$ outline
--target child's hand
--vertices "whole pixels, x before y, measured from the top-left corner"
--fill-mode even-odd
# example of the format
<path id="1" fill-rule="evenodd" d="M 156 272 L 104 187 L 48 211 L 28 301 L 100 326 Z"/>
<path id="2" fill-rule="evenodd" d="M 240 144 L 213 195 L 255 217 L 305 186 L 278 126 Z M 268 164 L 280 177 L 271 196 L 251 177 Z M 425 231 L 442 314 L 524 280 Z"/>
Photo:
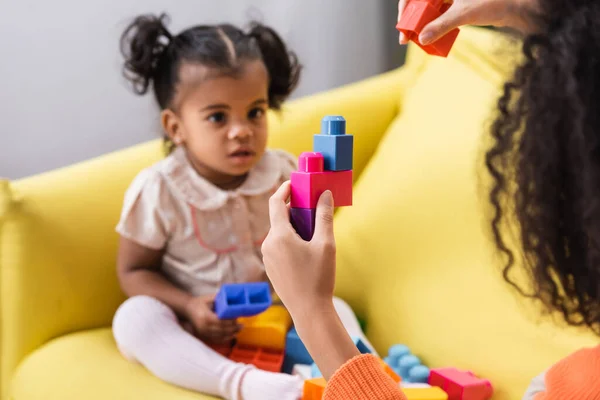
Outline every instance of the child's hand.
<path id="1" fill-rule="evenodd" d="M 214 295 L 210 296 L 193 297 L 186 305 L 186 318 L 192 325 L 197 336 L 204 341 L 217 344 L 230 342 L 241 329 L 236 320 L 220 320 L 213 311 Z"/>
<path id="2" fill-rule="evenodd" d="M 286 202 L 290 195 L 290 186 L 289 181 L 282 185 L 270 199 L 269 208 L 271 228 L 262 246 L 263 258 L 267 274 L 275 290 L 292 316 L 303 314 L 303 310 L 312 309 L 331 309 L 335 277 L 335 259 L 336 253 L 333 229 L 333 200 L 330 193 L 322 195 L 317 206 L 315 234 L 310 242 L 304 241 L 295 231 L 290 222 L 289 210 Z"/>

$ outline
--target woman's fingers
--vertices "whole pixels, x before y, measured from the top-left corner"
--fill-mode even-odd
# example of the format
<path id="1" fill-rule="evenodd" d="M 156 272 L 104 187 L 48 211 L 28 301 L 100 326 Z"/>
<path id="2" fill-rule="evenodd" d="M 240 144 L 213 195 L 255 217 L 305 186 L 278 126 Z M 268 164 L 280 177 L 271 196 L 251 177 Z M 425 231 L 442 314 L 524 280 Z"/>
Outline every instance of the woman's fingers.
<path id="1" fill-rule="evenodd" d="M 419 36 L 419 40 L 423 45 L 427 45 L 433 43 L 454 29 L 468 22 L 469 16 L 461 6 L 460 3 L 453 3 L 445 13 L 425 26 Z"/>
<path id="2" fill-rule="evenodd" d="M 290 195 L 291 190 L 290 185 L 290 181 L 285 181 L 271 197 L 269 201 L 269 212 L 271 228 L 274 229 L 280 229 L 286 225 L 290 225 L 289 218 L 289 211 L 286 203 Z"/>

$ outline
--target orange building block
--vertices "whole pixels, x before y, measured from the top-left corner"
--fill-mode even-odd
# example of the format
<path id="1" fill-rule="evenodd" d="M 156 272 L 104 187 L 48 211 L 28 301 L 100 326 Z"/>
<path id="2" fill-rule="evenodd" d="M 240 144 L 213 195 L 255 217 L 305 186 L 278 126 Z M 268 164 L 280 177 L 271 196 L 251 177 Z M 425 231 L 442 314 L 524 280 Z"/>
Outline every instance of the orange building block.
<path id="1" fill-rule="evenodd" d="M 386 363 L 381 358 L 380 361 L 383 367 L 385 372 L 397 383 L 399 383 L 401 382 L 401 378 L 395 371 L 394 373 L 393 369 Z"/>
<path id="2" fill-rule="evenodd" d="M 319 377 L 321 378 L 317 378 L 306 380 L 304 384 L 302 400 L 321 400 L 325 389 L 326 383 L 325 378 Z"/>
<path id="3" fill-rule="evenodd" d="M 424 27 L 430 22 L 442 15 L 449 7 L 451 3 L 444 0 L 409 0 L 396 27 L 397 30 L 403 33 L 407 38 L 415 43 L 430 55 L 435 55 L 443 57 L 447 57 L 459 33 L 459 29 L 457 27 L 435 42 L 428 45 L 422 45 L 419 40 L 419 35 Z"/>
<path id="4" fill-rule="evenodd" d="M 255 365 L 258 368 L 266 371 L 275 372 L 281 372 L 284 356 L 284 352 L 281 350 L 267 349 L 251 346 L 236 344 L 233 348 L 229 357 L 232 361 Z"/>
<path id="5" fill-rule="evenodd" d="M 285 307 L 278 305 L 270 306 L 265 312 L 252 317 L 238 318 L 238 322 L 244 326 L 237 336 L 237 343 L 244 345 L 280 350 L 284 350 L 286 342 L 286 335 L 292 324 L 292 319 Z"/>

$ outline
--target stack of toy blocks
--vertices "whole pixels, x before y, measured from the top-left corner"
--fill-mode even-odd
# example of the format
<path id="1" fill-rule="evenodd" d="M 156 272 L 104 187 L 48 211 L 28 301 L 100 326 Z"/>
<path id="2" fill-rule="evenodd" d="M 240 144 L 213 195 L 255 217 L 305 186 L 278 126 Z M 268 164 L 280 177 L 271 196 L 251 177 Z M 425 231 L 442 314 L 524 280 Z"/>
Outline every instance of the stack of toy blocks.
<path id="1" fill-rule="evenodd" d="M 428 24 L 443 14 L 451 5 L 451 0 L 409 0 L 396 27 L 397 30 L 403 33 L 410 40 L 414 42 L 426 52 L 431 55 L 447 57 L 459 33 L 459 29 L 457 27 L 433 43 L 426 45 L 421 44 L 419 40 L 419 36 L 423 28 Z"/>
<path id="2" fill-rule="evenodd" d="M 389 349 L 385 362 L 398 374 L 402 377 L 403 382 L 412 383 L 427 383 L 430 375 L 430 371 L 428 367 L 422 365 L 421 361 L 416 355 L 412 354 L 410 350 L 406 345 L 400 344 L 396 344 Z"/>
<path id="3" fill-rule="evenodd" d="M 252 364 L 261 369 L 273 372 L 281 372 L 284 356 L 286 335 L 292 323 L 291 317 L 283 306 L 273 305 L 268 283 L 264 282 L 255 283 L 229 284 L 223 285 L 215 299 L 215 313 L 221 319 L 236 319 L 244 326 L 238 334 L 234 346 L 212 346 L 214 350 L 234 361 Z"/>
<path id="4" fill-rule="evenodd" d="M 314 233 L 316 205 L 322 193 L 329 189 L 332 193 L 335 207 L 352 206 L 353 158 L 353 136 L 346 134 L 346 120 L 340 116 L 325 116 L 321 124 L 321 133 L 314 135 L 313 152 L 305 152 L 300 155 L 298 163 L 298 171 L 292 172 L 291 177 L 291 183 L 290 216 L 292 224 L 300 236 L 305 240 L 310 241 Z"/>

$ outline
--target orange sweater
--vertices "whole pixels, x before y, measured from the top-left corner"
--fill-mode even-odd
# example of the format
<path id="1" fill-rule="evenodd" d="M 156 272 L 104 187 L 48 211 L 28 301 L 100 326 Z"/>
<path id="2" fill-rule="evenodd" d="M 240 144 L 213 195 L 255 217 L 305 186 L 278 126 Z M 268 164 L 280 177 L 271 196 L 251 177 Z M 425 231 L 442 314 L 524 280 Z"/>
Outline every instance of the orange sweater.
<path id="1" fill-rule="evenodd" d="M 322 400 L 352 400 L 356 399 L 383 400 L 407 400 L 399 386 L 384 372 L 378 359 L 369 353 L 355 357 L 347 362 L 332 376 L 327 385 Z M 535 395 L 535 400 L 600 400 L 600 345 L 599 347 L 582 349 L 562 360 L 548 370 L 545 377 L 546 390 Z"/>

